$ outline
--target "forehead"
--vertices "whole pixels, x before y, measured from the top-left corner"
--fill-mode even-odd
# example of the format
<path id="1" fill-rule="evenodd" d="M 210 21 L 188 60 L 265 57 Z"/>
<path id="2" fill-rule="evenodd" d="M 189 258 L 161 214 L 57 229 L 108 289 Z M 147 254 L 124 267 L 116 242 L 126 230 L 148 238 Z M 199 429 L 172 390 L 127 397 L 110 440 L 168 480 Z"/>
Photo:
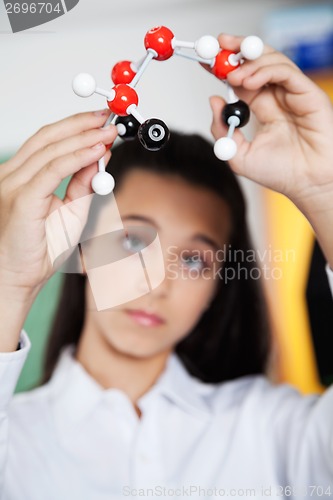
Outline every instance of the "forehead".
<path id="1" fill-rule="evenodd" d="M 230 232 L 230 217 L 229 208 L 224 200 L 213 191 L 207 188 L 198 186 L 190 183 L 179 176 L 152 172 L 137 168 L 126 174 L 120 186 L 116 191 L 115 195 L 121 218 L 130 215 L 139 215 L 146 216 L 154 220 L 161 229 L 172 228 L 174 232 L 181 229 L 184 234 L 193 231 L 207 231 L 221 237 L 225 242 Z"/>

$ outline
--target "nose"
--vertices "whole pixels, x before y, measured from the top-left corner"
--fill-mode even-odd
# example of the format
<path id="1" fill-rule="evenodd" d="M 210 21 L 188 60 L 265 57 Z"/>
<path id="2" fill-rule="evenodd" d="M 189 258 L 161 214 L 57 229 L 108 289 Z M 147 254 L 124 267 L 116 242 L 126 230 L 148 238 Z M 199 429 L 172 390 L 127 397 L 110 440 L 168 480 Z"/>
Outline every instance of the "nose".
<path id="1" fill-rule="evenodd" d="M 178 268 L 177 263 L 170 262 L 169 256 L 164 252 L 163 258 L 164 274 L 164 278 L 157 287 L 150 287 L 150 296 L 156 298 L 165 298 L 169 296 L 174 286 L 174 283 L 178 276 L 177 271 Z"/>
<path id="2" fill-rule="evenodd" d="M 166 274 L 163 280 L 158 286 L 154 288 L 150 288 L 150 295 L 156 297 L 164 298 L 168 296 L 170 294 L 171 288 L 171 282 L 169 276 Z"/>
<path id="3" fill-rule="evenodd" d="M 138 252 L 137 255 L 140 260 L 140 272 L 137 272 L 133 278 L 132 285 L 137 291 L 137 293 L 143 295 L 149 293 L 166 293 L 167 283 L 165 283 L 166 273 L 165 257 L 160 242 L 159 237 L 156 233 L 156 236 L 150 244 Z"/>

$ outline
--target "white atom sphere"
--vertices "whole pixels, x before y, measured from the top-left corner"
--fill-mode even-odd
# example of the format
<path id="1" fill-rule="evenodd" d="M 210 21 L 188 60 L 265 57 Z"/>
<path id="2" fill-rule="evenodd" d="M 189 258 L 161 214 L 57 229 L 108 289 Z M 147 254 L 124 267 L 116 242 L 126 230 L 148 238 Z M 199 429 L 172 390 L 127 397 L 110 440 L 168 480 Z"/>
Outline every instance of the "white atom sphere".
<path id="1" fill-rule="evenodd" d="M 80 73 L 73 79 L 72 86 L 73 90 L 78 96 L 83 97 L 88 97 L 92 95 L 95 91 L 96 89 L 96 84 L 95 80 L 90 74 L 84 73 Z"/>
<path id="2" fill-rule="evenodd" d="M 254 60 L 258 58 L 262 55 L 264 47 L 264 45 L 262 41 L 259 37 L 255 36 L 247 36 L 242 42 L 240 48 L 242 56 L 246 59 L 250 60 Z"/>
<path id="3" fill-rule="evenodd" d="M 205 35 L 198 39 L 195 43 L 195 50 L 198 56 L 205 59 L 211 59 L 216 57 L 220 49 L 219 43 L 217 39 L 212 36 L 208 35 Z"/>
<path id="4" fill-rule="evenodd" d="M 106 195 L 112 192 L 114 188 L 115 184 L 114 177 L 113 179 L 112 175 L 107 172 L 98 172 L 93 178 L 91 183 L 93 191 L 97 194 L 102 195 Z"/>
<path id="5" fill-rule="evenodd" d="M 126 126 L 124 124 L 120 123 L 116 125 L 116 126 L 118 133 L 119 136 L 124 136 L 126 133 Z"/>
<path id="6" fill-rule="evenodd" d="M 237 146 L 234 140 L 228 137 L 222 137 L 215 142 L 214 148 L 214 152 L 217 158 L 224 161 L 228 161 L 234 157 L 237 151 Z"/>

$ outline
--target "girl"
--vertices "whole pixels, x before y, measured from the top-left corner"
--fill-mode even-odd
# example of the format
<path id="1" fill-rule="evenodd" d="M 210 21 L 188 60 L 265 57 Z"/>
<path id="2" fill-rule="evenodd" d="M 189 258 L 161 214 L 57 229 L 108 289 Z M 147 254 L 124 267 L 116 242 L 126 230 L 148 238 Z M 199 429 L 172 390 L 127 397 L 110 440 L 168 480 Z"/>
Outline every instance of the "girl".
<path id="1" fill-rule="evenodd" d="M 105 154 L 105 145 L 115 140 L 116 128 L 100 129 L 107 117 L 106 111 L 75 116 L 45 127 L 34 136 L 0 170 L 0 312 L 1 316 L 0 355 L 0 426 L 1 493 L 4 500 L 103 499 L 131 497 L 167 497 L 308 498 L 333 496 L 333 391 L 329 388 L 322 397 L 302 397 L 289 386 L 274 387 L 263 377 L 270 347 L 259 287 L 243 275 L 225 285 L 222 271 L 238 262 L 218 262 L 217 253 L 227 245 L 246 251 L 250 246 L 246 228 L 243 197 L 229 167 L 214 159 L 210 146 L 198 137 L 184 137 L 174 134 L 164 152 L 148 154 L 135 143 L 121 145 L 114 153 L 109 166 L 117 181 L 116 200 L 124 225 L 132 226 L 125 244 L 130 254 L 145 247 L 138 227 L 158 230 L 166 272 L 164 282 L 150 293 L 104 312 L 93 311 L 93 298 L 84 276 L 66 275 L 60 306 L 46 355 L 45 385 L 29 393 L 11 397 L 30 346 L 27 335 L 21 329 L 35 296 L 53 272 L 47 251 L 44 223 L 48 215 L 65 204 L 90 193 L 90 181 L 96 170 L 96 161 Z M 333 147 L 332 142 L 333 112 L 328 97 L 285 57 L 267 46 L 261 59 L 246 63 L 227 77 L 241 99 L 247 101 L 261 125 L 251 145 L 237 131 L 238 153 L 230 163 L 233 171 L 287 195 L 311 222 L 328 261 L 327 272 L 333 291 Z M 212 97 L 213 119 L 212 131 L 215 139 L 226 133 L 219 120 L 223 99 Z M 52 194 L 62 179 L 73 174 L 63 202 Z M 242 38 L 220 35 L 221 47 L 238 51 Z"/>

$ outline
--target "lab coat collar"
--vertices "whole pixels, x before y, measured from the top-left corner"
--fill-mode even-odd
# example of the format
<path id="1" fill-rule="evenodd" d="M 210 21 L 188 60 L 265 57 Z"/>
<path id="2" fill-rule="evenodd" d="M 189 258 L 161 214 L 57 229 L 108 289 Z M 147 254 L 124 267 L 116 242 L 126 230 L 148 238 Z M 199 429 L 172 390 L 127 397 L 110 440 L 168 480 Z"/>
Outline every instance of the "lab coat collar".
<path id="1" fill-rule="evenodd" d="M 214 384 L 206 384 L 195 378 L 190 375 L 177 355 L 173 352 L 168 359 L 167 365 L 157 382 L 156 387 L 163 396 L 168 398 L 177 406 L 187 412 L 197 417 L 205 419 L 210 416 L 211 411 L 209 403 L 210 399 L 209 396 L 215 389 Z M 149 391 L 140 400 L 144 400 L 145 396 L 149 397 Z"/>
<path id="2" fill-rule="evenodd" d="M 53 407 L 56 424 L 60 431 L 71 430 L 82 420 L 90 416 L 100 402 L 106 399 L 127 399 L 130 407 L 130 401 L 126 394 L 116 388 L 104 389 L 87 373 L 83 367 L 73 356 L 74 348 L 70 346 L 63 351 L 50 382 L 51 396 L 51 403 Z M 213 384 L 205 384 L 190 375 L 176 354 L 172 353 L 169 357 L 165 368 L 155 384 L 137 402 L 138 407 L 144 412 L 148 410 L 151 401 L 160 396 L 165 397 L 180 409 L 196 417 L 205 420 L 210 417 L 209 395 L 214 389 Z"/>

